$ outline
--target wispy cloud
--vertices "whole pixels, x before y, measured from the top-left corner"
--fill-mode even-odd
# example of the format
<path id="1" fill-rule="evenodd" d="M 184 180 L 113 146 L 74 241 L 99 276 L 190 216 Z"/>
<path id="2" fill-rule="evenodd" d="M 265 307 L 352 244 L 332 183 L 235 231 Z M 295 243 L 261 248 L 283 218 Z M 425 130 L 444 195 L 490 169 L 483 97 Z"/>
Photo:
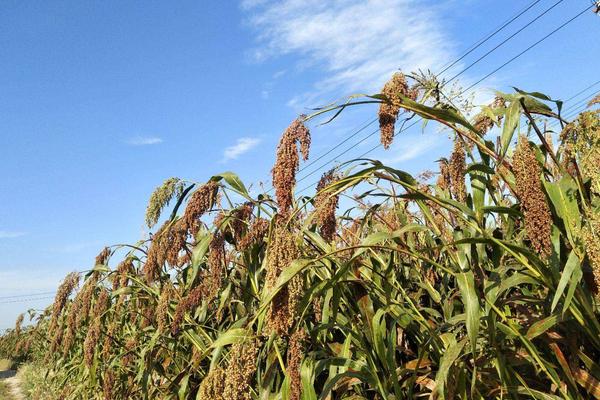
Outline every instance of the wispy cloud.
<path id="1" fill-rule="evenodd" d="M 441 135 L 431 135 L 419 136 L 417 141 L 416 137 L 410 137 L 403 140 L 398 140 L 391 146 L 390 153 L 397 155 L 387 158 L 380 159 L 381 162 L 386 165 L 396 166 L 402 163 L 416 159 L 435 148 L 447 142 Z"/>
<path id="2" fill-rule="evenodd" d="M 126 141 L 127 144 L 134 146 L 143 146 L 159 144 L 163 142 L 163 139 L 159 137 L 136 136 L 131 138 Z"/>
<path id="3" fill-rule="evenodd" d="M 395 70 L 437 69 L 448 62 L 452 55 L 453 44 L 443 27 L 443 14 L 429 4 L 415 0 L 337 0 L 325 2 L 317 0 L 247 0 L 242 2 L 242 9 L 247 12 L 250 25 L 256 30 L 259 45 L 252 51 L 253 59 L 260 61 L 272 57 L 287 54 L 299 55 L 303 66 L 316 66 L 326 71 L 325 77 L 315 82 L 313 91 L 295 96 L 289 104 L 293 106 L 310 106 L 329 97 L 359 91 L 376 92 Z"/>
<path id="4" fill-rule="evenodd" d="M 260 143 L 261 139 L 257 138 L 248 137 L 238 138 L 234 145 L 228 147 L 224 150 L 223 157 L 223 162 L 230 160 L 236 159 L 243 154 L 249 151 Z"/>
<path id="5" fill-rule="evenodd" d="M 17 231 L 12 231 L 0 230 L 0 239 L 7 239 L 21 237 L 25 235 L 27 234 L 25 232 Z"/>

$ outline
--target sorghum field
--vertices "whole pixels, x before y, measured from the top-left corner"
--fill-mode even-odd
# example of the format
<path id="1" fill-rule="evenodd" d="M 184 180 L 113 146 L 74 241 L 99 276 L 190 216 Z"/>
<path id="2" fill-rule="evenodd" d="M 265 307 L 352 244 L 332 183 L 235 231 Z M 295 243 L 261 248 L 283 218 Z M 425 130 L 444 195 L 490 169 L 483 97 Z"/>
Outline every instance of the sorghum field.
<path id="1" fill-rule="evenodd" d="M 149 199 L 145 223 L 154 230 L 150 240 L 102 249 L 90 271 L 66 275 L 49 310 L 30 316 L 34 324 L 22 329 L 23 317 L 0 341 L 0 356 L 28 362 L 42 374 L 29 391 L 32 399 L 99 399 L 328 400 L 341 399 L 579 399 L 600 398 L 600 114 L 598 96 L 586 110 L 567 122 L 560 113 L 562 103 L 538 92 L 497 93 L 495 100 L 471 119 L 433 77 L 396 73 L 377 96 L 352 96 L 347 101 L 298 118 L 282 133 L 272 171 L 274 191 L 253 197 L 234 172 L 215 175 L 205 183 L 171 177 Z M 317 118 L 343 118 L 346 107 L 369 107 L 378 106 L 382 145 L 387 148 L 402 123 L 421 118 L 440 127 L 438 134 L 454 137 L 454 151 L 439 162 L 439 171 L 413 176 L 368 159 L 352 160 L 323 175 L 314 197 L 295 195 L 296 170 L 309 157 L 311 138 L 305 122 Z"/>

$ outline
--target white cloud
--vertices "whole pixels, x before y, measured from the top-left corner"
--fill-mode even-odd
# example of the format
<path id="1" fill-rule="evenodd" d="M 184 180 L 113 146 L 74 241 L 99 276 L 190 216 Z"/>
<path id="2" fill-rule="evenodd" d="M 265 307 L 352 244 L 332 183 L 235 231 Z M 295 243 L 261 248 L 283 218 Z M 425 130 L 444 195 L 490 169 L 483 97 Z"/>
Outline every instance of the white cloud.
<path id="1" fill-rule="evenodd" d="M 396 140 L 388 152 L 394 155 L 392 157 L 379 159 L 384 165 L 396 166 L 401 163 L 413 160 L 429 152 L 433 149 L 447 142 L 440 134 L 436 135 L 431 133 L 427 135 L 420 134 L 418 138 L 415 136 L 407 137 L 406 139 L 396 138 Z"/>
<path id="2" fill-rule="evenodd" d="M 0 239 L 5 239 L 21 237 L 27 234 L 24 232 L 16 231 L 12 231 L 0 230 Z"/>
<path id="3" fill-rule="evenodd" d="M 295 97 L 288 103 L 292 106 L 313 106 L 334 96 L 356 92 L 376 92 L 395 70 L 413 71 L 420 68 L 438 70 L 451 59 L 453 45 L 443 27 L 443 14 L 429 4 L 416 0 L 334 0 L 325 2 L 318 0 L 299 0 L 265 1 L 247 0 L 242 2 L 242 8 L 249 13 L 249 23 L 257 31 L 259 46 L 253 50 L 253 58 L 260 61 L 270 57 L 287 54 L 301 55 L 303 67 L 318 66 L 326 71 L 325 77 L 314 83 L 314 90 Z"/>
<path id="4" fill-rule="evenodd" d="M 227 160 L 237 159 L 241 155 L 249 151 L 261 142 L 259 138 L 244 137 L 238 139 L 234 145 L 227 147 L 224 151 L 223 157 L 223 161 L 229 161 Z"/>
<path id="5" fill-rule="evenodd" d="M 137 136 L 127 140 L 127 144 L 135 146 L 142 146 L 159 144 L 163 142 L 163 139 L 162 139 L 158 137 L 151 137 Z"/>

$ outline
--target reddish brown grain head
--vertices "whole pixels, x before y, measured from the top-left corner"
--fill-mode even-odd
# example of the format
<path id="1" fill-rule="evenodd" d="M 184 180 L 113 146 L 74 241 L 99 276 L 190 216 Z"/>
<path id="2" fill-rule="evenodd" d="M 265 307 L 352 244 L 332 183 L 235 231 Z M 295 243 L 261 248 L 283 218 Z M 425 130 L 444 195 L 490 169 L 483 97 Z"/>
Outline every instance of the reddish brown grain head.
<path id="1" fill-rule="evenodd" d="M 465 157 L 465 151 L 461 141 L 457 138 L 454 142 L 454 148 L 450 158 L 448 167 L 451 185 L 451 192 L 456 201 L 465 202 L 467 193 L 466 194 L 465 175 L 466 166 Z"/>
<path id="2" fill-rule="evenodd" d="M 440 189 L 445 191 L 449 191 L 451 186 L 451 179 L 449 165 L 448 161 L 445 157 L 439 161 L 440 170 L 436 184 Z"/>
<path id="3" fill-rule="evenodd" d="M 209 181 L 203 185 L 193 193 L 186 207 L 183 217 L 182 216 L 184 226 L 192 236 L 195 236 L 200 228 L 200 218 L 208 212 L 213 206 L 217 200 L 219 186 L 217 182 L 213 181 Z"/>
<path id="4" fill-rule="evenodd" d="M 253 340 L 245 343 L 238 343 L 233 345 L 229 357 L 229 363 L 225 375 L 225 388 L 223 392 L 223 400 L 251 400 L 251 385 L 256 372 L 257 356 L 257 345 Z"/>
<path id="5" fill-rule="evenodd" d="M 330 170 L 322 176 L 316 188 L 317 192 L 315 199 L 315 215 L 322 237 L 329 242 L 334 239 L 337 227 L 336 212 L 339 200 L 339 195 L 325 189 L 337 180 L 337 177 L 334 170 Z"/>
<path id="6" fill-rule="evenodd" d="M 106 247 L 96 256 L 95 261 L 95 265 L 106 265 L 107 262 L 111 254 L 110 248 Z"/>
<path id="7" fill-rule="evenodd" d="M 590 286 L 595 295 L 600 301 L 600 213 L 593 211 L 588 219 L 587 224 L 583 229 L 582 235 L 591 268 L 592 269 L 593 281 Z"/>
<path id="8" fill-rule="evenodd" d="M 525 219 L 525 227 L 527 235 L 534 250 L 541 256 L 545 258 L 549 256 L 551 252 L 551 236 L 552 219 L 545 195 L 542 189 L 542 183 L 541 178 L 542 170 L 535 155 L 535 151 L 526 138 L 522 136 L 519 140 L 516 150 L 513 157 L 513 168 L 516 184 L 516 193 L 519 199 Z"/>
<path id="9" fill-rule="evenodd" d="M 237 245 L 238 250 L 243 251 L 247 249 L 251 246 L 258 243 L 262 242 L 264 238 L 268 233 L 270 224 L 266 219 L 262 218 L 256 218 L 252 223 L 249 228 L 247 232 Z"/>
<path id="10" fill-rule="evenodd" d="M 396 72 L 392 77 L 384 86 L 381 92 L 386 98 L 380 105 L 378 114 L 380 130 L 380 140 L 385 149 L 389 148 L 393 141 L 396 122 L 402 101 L 402 96 L 408 97 L 413 99 L 416 98 L 416 91 L 410 89 L 404 74 L 400 72 Z"/>
<path id="11" fill-rule="evenodd" d="M 209 373 L 205 376 L 200 385 L 198 397 L 200 399 L 224 400 L 223 393 L 225 390 L 225 386 L 226 374 L 224 369 L 217 367 L 209 371 Z"/>
<path id="12" fill-rule="evenodd" d="M 287 214 L 292 205 L 293 195 L 293 189 L 296 183 L 296 175 L 299 165 L 298 143 L 300 146 L 300 152 L 304 160 L 308 159 L 311 140 L 310 132 L 304 123 L 305 116 L 299 116 L 286 130 L 283 134 L 278 145 L 276 155 L 276 160 L 272 172 L 272 179 L 280 214 Z"/>
<path id="13" fill-rule="evenodd" d="M 65 306 L 69 297 L 77 286 L 79 282 L 80 277 L 78 273 L 74 272 L 68 274 L 60 285 L 56 295 L 54 301 L 52 308 L 52 313 L 49 330 L 51 334 L 58 325 L 58 321 L 59 317 Z"/>
<path id="14" fill-rule="evenodd" d="M 274 287 L 282 271 L 290 266 L 293 261 L 298 258 L 299 254 L 298 248 L 295 242 L 295 237 L 288 226 L 279 219 L 278 219 L 271 239 L 272 241 L 267 257 L 267 272 L 265 285 L 269 289 Z M 296 276 L 286 286 L 281 289 L 273 299 L 268 310 L 265 324 L 267 333 L 273 332 L 279 335 L 287 335 L 288 331 L 292 324 L 296 306 L 301 292 L 301 283 Z"/>
<path id="15" fill-rule="evenodd" d="M 19 314 L 19 315 L 16 320 L 15 325 L 14 331 L 17 336 L 19 336 L 21 333 L 22 324 L 24 319 L 24 314 Z"/>
<path id="16" fill-rule="evenodd" d="M 198 285 L 189 292 L 187 296 L 182 299 L 178 304 L 176 308 L 173 320 L 171 326 L 171 332 L 174 336 L 178 334 L 181 328 L 185 314 L 194 310 L 200 305 L 204 296 L 205 289 L 202 285 Z"/>
<path id="17" fill-rule="evenodd" d="M 300 400 L 302 394 L 301 369 L 301 365 L 304 355 L 305 342 L 307 338 L 306 334 L 302 328 L 297 330 L 290 336 L 287 357 L 287 371 L 290 381 L 290 391 L 289 400 Z"/>

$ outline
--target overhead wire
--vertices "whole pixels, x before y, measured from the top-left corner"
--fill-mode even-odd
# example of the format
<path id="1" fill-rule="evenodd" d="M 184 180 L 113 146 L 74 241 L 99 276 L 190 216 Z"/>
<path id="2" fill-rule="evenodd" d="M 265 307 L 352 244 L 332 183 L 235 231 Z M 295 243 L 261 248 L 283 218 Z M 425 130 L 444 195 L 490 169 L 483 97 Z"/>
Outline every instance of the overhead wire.
<path id="1" fill-rule="evenodd" d="M 460 92 L 464 93 L 510 64 L 543 42 L 562 29 L 589 10 L 591 9 L 591 5 L 582 10 L 534 43 L 516 55 L 511 58 L 467 88 Z M 382 145 L 378 144 L 358 157 L 361 158 L 365 156 Z M 318 183 L 318 181 L 296 192 L 300 193 L 304 191 Z M 415 125 L 418 121 L 415 122 L 395 134 L 396 135 Z M 338 155 L 334 160 L 330 160 L 330 163 L 340 156 L 346 153 L 345 152 Z M 308 174 L 310 175 L 318 171 L 316 170 Z M 308 175 L 297 181 L 304 180 Z M 461 71 L 462 73 L 468 69 L 468 67 Z M 533 23 L 537 18 L 529 22 Z M 459 73 L 453 79 L 461 74 Z M 556 2 L 552 7 L 555 7 Z M 350 152 L 350 149 L 346 150 Z"/>
<path id="2" fill-rule="evenodd" d="M 471 46 L 458 58 L 449 64 L 443 67 L 442 71 L 438 75 L 442 74 L 448 70 L 499 33 L 516 20 L 542 0 L 535 0 L 526 7 L 515 14 L 503 23 L 491 33 L 482 39 L 476 42 Z M 301 167 L 297 172 L 300 173 L 316 163 L 355 137 L 362 131 L 375 122 L 378 118 L 374 118 L 365 126 L 356 131 L 348 137 L 335 145 L 325 153 Z M 502 45 L 514 37 L 523 30 L 539 19 L 557 5 L 564 0 L 560 0 L 534 19 L 530 21 L 516 33 L 503 41 Z M 353 144 L 350 149 L 357 145 L 362 143 L 377 133 L 378 129 L 371 132 L 357 143 Z M 313 170 L 303 178 L 301 178 L 296 182 L 300 182 L 317 171 Z M 465 68 L 451 79 L 453 80 L 463 74 L 466 70 Z M 489 52 L 476 61 L 478 62 L 488 56 L 492 52 Z M 267 190 L 267 194 L 272 191 L 273 187 Z M 406 128 L 414 126 L 416 122 Z M 321 166 L 316 169 L 319 170 L 324 166 Z M 328 161 L 325 165 L 329 164 L 332 161 Z M 499 44 L 495 49 L 501 46 Z M 345 152 L 340 153 L 344 154 Z"/>

